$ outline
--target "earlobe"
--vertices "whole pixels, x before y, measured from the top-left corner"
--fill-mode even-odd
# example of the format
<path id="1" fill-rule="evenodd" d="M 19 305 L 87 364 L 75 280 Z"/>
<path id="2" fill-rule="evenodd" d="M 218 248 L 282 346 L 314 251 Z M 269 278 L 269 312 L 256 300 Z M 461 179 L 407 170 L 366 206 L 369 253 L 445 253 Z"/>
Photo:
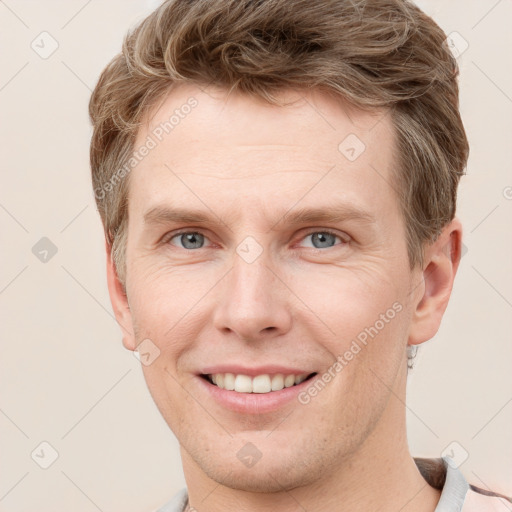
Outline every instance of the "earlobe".
<path id="1" fill-rule="evenodd" d="M 106 264 L 108 288 L 111 302 L 116 319 L 122 330 L 123 344 L 128 350 L 135 350 L 136 346 L 131 311 L 128 303 L 128 299 L 123 284 L 120 282 L 115 264 L 112 257 L 111 247 L 106 241 Z"/>
<path id="2" fill-rule="evenodd" d="M 462 236 L 462 227 L 459 219 L 453 219 L 443 230 L 438 239 L 425 250 L 424 265 L 422 273 L 421 293 L 417 295 L 411 328 L 408 341 L 408 345 L 418 345 L 432 338 L 437 332 L 450 297 L 461 256 Z"/>

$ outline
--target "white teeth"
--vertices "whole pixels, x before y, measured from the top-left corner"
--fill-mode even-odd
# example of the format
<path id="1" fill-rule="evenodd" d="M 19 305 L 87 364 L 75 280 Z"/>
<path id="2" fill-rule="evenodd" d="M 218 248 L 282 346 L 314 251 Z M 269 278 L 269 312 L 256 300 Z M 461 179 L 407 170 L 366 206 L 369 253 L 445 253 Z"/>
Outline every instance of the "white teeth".
<path id="1" fill-rule="evenodd" d="M 272 377 L 271 386 L 272 391 L 276 391 L 280 390 L 284 388 L 284 378 L 282 374 L 277 374 Z"/>
<path id="2" fill-rule="evenodd" d="M 238 392 L 247 393 L 251 393 L 252 391 L 252 381 L 250 377 L 245 375 L 237 375 L 235 379 L 235 383 L 234 390 Z"/>
<path id="3" fill-rule="evenodd" d="M 298 375 L 296 376 L 295 377 L 294 384 L 299 384 L 305 380 L 307 376 L 308 375 Z"/>
<path id="4" fill-rule="evenodd" d="M 295 383 L 295 376 L 293 375 L 287 375 L 284 380 L 284 386 L 286 387 L 290 387 L 294 385 Z"/>
<path id="5" fill-rule="evenodd" d="M 259 375 L 252 378 L 249 376 L 241 374 L 236 375 L 232 373 L 220 373 L 216 374 L 211 374 L 210 378 L 213 383 L 222 389 L 231 390 L 242 393 L 258 393 L 262 394 L 280 390 L 299 384 L 305 380 L 309 374 L 291 374 L 287 375 L 279 374 L 272 375 L 266 374 Z"/>
<path id="6" fill-rule="evenodd" d="M 235 378 L 234 374 L 230 373 L 226 373 L 225 375 L 224 373 L 224 389 L 229 390 L 234 390 L 235 388 Z"/>
<path id="7" fill-rule="evenodd" d="M 260 375 L 252 379 L 252 393 L 267 393 L 271 391 L 271 380 L 269 375 Z"/>

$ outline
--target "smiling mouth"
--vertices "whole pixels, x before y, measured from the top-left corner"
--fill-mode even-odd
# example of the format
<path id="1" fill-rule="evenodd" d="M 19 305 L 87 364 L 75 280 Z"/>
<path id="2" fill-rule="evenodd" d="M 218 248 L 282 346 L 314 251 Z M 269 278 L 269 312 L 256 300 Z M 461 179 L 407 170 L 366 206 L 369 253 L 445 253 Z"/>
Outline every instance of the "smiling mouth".
<path id="1" fill-rule="evenodd" d="M 314 372 L 309 374 L 264 374 L 251 377 L 246 375 L 229 373 L 201 374 L 200 376 L 211 384 L 225 390 L 241 393 L 255 393 L 264 394 L 279 391 L 285 388 L 296 386 L 314 377 L 318 373 Z"/>

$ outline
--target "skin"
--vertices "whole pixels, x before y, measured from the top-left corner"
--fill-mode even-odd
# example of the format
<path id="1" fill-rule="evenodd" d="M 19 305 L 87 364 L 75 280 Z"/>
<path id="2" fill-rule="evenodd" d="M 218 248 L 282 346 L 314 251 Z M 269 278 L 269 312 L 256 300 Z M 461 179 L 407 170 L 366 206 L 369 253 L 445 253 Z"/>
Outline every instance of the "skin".
<path id="1" fill-rule="evenodd" d="M 149 113 L 138 133 L 136 147 L 191 96 L 199 103 L 138 165 L 129 176 L 129 215 L 126 257 L 126 289 L 120 284 L 107 247 L 109 292 L 118 322 L 125 327 L 123 343 L 130 351 L 147 338 L 161 351 L 151 365 L 142 367 L 149 391 L 165 420 L 179 440 L 190 503 L 197 511 L 318 510 L 434 511 L 440 494 L 423 481 L 408 450 L 405 424 L 406 346 L 426 341 L 435 335 L 446 308 L 460 257 L 461 225 L 455 218 L 432 245 L 426 247 L 423 266 L 410 270 L 405 235 L 405 226 L 392 182 L 394 134 L 389 112 L 364 113 L 318 92 L 282 91 L 287 106 L 273 106 L 242 94 L 184 85 L 172 91 L 156 111 Z M 295 400 L 278 410 L 258 415 L 234 413 L 210 398 L 196 373 L 203 366 L 229 362 L 251 366 L 277 363 L 323 373 L 349 348 L 352 341 L 398 301 L 402 309 L 306 406 Z M 336 204 L 362 211 L 367 217 L 290 224 L 290 215 L 305 207 L 331 210 Z M 194 209 L 210 216 L 207 222 L 144 221 L 145 213 L 156 207 Z M 337 148 L 350 133 L 365 143 L 365 151 L 352 163 Z M 235 251 L 248 235 L 256 239 L 263 252 L 250 264 Z M 255 465 L 247 469 L 236 454 L 249 441 L 263 454 Z M 204 234 L 204 245 L 196 249 L 185 248 L 177 230 Z M 313 235 L 327 230 L 336 235 L 316 249 Z"/>

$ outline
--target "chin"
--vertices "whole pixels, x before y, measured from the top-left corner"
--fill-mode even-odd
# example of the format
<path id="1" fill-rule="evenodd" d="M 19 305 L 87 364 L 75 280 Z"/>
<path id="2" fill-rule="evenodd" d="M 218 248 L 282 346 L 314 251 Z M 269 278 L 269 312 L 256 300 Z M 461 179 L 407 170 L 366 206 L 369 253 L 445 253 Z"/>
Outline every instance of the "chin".
<path id="1" fill-rule="evenodd" d="M 217 483 L 230 488 L 242 491 L 256 493 L 275 493 L 293 489 L 310 483 L 311 477 L 311 473 L 304 471 L 302 475 L 296 470 L 292 473 L 290 473 L 286 463 L 281 466 L 274 463 L 267 467 L 261 460 L 258 465 L 263 464 L 257 469 L 254 467 L 249 469 L 234 467 L 227 471 L 226 469 L 214 468 L 207 472 L 208 476 Z"/>

